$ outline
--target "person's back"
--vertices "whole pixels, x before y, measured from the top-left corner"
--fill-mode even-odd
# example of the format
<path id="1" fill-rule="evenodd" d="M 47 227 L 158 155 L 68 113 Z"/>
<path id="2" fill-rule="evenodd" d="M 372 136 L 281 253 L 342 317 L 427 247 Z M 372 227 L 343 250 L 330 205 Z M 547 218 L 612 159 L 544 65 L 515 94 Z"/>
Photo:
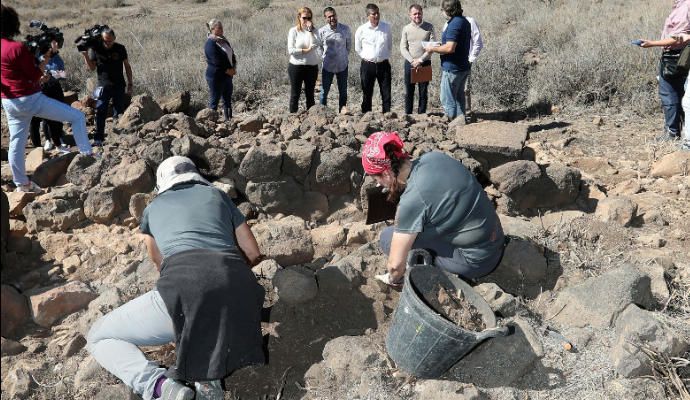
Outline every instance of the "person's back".
<path id="1" fill-rule="evenodd" d="M 8 39 L 2 37 L 0 49 L 0 75 L 1 89 L 0 93 L 3 98 L 17 98 L 33 94 L 41 90 L 39 80 L 42 74 L 40 70 L 36 67 L 34 59 L 28 49 L 21 42 Z"/>
<path id="2" fill-rule="evenodd" d="M 414 162 L 406 188 L 400 199 L 398 218 L 401 225 L 422 228 L 424 232 L 433 233 L 445 238 L 455 246 L 466 248 L 489 242 L 498 222 L 498 218 L 493 206 L 475 177 L 458 161 L 443 153 L 437 152 L 429 152 Z M 438 171 L 443 171 L 440 177 Z"/>
<path id="3" fill-rule="evenodd" d="M 147 207 L 142 217 L 142 231 L 149 233 L 154 237 L 164 258 L 183 251 L 195 249 L 203 249 L 230 252 L 237 252 L 237 245 L 234 238 L 234 230 L 244 222 L 244 217 L 234 205 L 228 196 L 214 187 L 198 183 L 189 183 L 175 186 L 159 196 Z"/>

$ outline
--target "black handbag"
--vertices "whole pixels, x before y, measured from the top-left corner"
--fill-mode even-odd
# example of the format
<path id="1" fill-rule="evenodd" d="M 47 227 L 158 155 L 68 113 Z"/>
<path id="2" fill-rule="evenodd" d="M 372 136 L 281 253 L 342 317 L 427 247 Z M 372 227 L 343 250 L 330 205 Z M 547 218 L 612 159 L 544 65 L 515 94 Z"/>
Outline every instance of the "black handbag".
<path id="1" fill-rule="evenodd" d="M 666 80 L 672 80 L 683 79 L 687 76 L 688 70 L 681 67 L 678 63 L 681 54 L 681 50 L 672 50 L 668 51 L 664 51 L 662 54 L 660 64 L 661 62 L 661 73 L 662 77 Z"/>
<path id="2" fill-rule="evenodd" d="M 678 67 L 684 69 L 685 71 L 689 71 L 690 69 L 690 46 L 685 46 L 687 47 L 684 47 L 679 56 L 678 62 L 677 65 Z"/>

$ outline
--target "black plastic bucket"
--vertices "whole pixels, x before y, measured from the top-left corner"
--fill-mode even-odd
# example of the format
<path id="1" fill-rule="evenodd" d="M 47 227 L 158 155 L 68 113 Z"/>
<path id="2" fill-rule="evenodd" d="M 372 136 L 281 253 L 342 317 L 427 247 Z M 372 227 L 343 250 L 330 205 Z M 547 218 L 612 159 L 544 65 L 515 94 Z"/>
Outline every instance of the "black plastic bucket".
<path id="1" fill-rule="evenodd" d="M 415 376 L 425 378 L 436 378 L 445 372 L 485 339 L 509 334 L 509 327 L 496 328 L 495 315 L 485 300 L 466 283 L 456 276 L 449 274 L 434 266 L 416 266 L 408 270 L 405 279 L 405 284 L 386 339 L 386 348 L 389 355 L 400 369 Z M 480 332 L 469 331 L 442 317 L 422 300 L 425 293 L 431 293 L 438 284 L 448 288 L 454 288 L 463 292 L 465 300 L 474 305 L 481 316 L 486 329 Z"/>

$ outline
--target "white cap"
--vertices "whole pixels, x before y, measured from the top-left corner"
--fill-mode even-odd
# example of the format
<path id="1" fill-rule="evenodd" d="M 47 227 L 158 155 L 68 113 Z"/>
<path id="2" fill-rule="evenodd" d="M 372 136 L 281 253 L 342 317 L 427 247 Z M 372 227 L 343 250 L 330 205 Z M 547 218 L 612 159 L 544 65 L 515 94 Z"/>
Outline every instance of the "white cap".
<path id="1" fill-rule="evenodd" d="M 159 166 L 156 173 L 158 195 L 177 184 L 191 182 L 197 182 L 211 185 L 210 183 L 200 175 L 195 165 L 191 159 L 181 156 L 173 156 L 164 160 Z"/>

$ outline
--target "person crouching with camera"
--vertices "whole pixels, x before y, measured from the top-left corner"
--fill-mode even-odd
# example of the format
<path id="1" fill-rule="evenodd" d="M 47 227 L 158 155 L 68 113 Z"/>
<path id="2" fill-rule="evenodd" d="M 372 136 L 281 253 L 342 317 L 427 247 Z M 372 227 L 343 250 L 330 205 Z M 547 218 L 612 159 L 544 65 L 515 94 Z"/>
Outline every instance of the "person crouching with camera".
<path id="1" fill-rule="evenodd" d="M 43 61 L 37 66 L 34 54 L 21 42 L 12 39 L 19 34 L 20 24 L 18 14 L 12 7 L 0 5 L 1 32 L 0 59 L 0 95 L 8 123 L 10 135 L 8 158 L 17 192 L 40 192 L 41 188 L 26 175 L 24 153 L 29 134 L 29 128 L 32 117 L 36 116 L 47 119 L 69 122 L 72 126 L 73 134 L 80 152 L 91 155 L 92 150 L 87 137 L 85 115 L 78 110 L 56 100 L 50 98 L 41 93 L 41 84 L 45 79 L 43 71 L 53 54 L 52 48 L 43 54 Z"/>
<path id="2" fill-rule="evenodd" d="M 112 99 L 114 118 L 123 113 L 125 109 L 125 93 L 131 97 L 133 90 L 132 69 L 129 63 L 127 51 L 124 45 L 115 42 L 116 38 L 115 32 L 110 27 L 106 27 L 102 30 L 100 40 L 96 41 L 94 45 L 82 53 L 86 64 L 90 71 L 96 70 L 98 78 L 98 87 L 95 91 L 94 96 L 97 102 L 96 109 L 96 131 L 93 142 L 93 146 L 102 146 L 105 138 L 105 125 L 109 103 Z M 126 86 L 123 72 L 123 66 L 127 77 Z"/>

